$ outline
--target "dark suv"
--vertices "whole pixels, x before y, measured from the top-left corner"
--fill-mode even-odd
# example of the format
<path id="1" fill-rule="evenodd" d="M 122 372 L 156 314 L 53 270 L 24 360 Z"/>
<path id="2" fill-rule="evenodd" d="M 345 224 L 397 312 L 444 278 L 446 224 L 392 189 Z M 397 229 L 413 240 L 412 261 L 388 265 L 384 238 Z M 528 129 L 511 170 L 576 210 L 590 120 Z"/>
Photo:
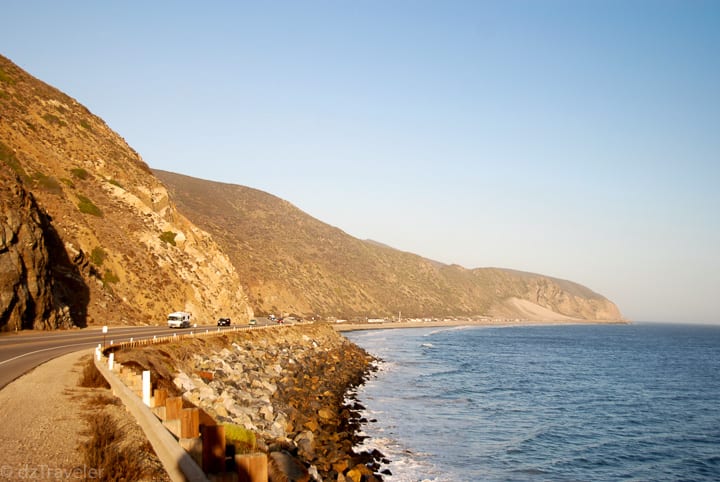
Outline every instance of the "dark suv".
<path id="1" fill-rule="evenodd" d="M 231 321 L 230 318 L 219 318 L 217 324 L 217 326 L 229 326 L 231 325 Z"/>

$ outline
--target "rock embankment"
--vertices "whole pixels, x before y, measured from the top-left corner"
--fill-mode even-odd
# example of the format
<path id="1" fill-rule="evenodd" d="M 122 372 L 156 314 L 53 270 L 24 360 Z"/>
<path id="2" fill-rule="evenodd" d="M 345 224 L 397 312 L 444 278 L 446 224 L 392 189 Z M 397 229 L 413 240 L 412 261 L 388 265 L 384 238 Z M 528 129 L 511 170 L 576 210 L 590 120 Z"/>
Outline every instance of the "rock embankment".
<path id="1" fill-rule="evenodd" d="M 197 339 L 177 344 L 135 350 L 118 355 L 125 365 L 134 362 L 148 369 L 164 366 L 160 377 L 172 378 L 174 387 L 190 402 L 206 411 L 219 422 L 238 424 L 255 432 L 259 450 L 268 452 L 271 471 L 293 464 L 303 473 L 294 480 L 369 481 L 383 480 L 377 472 L 382 453 L 357 453 L 353 448 L 362 440 L 359 435 L 361 406 L 348 395 L 353 388 L 363 383 L 372 368 L 372 357 L 327 325 L 302 325 L 275 329 L 242 331 L 211 339 Z M 168 363 L 174 359 L 175 367 L 170 375 Z"/>

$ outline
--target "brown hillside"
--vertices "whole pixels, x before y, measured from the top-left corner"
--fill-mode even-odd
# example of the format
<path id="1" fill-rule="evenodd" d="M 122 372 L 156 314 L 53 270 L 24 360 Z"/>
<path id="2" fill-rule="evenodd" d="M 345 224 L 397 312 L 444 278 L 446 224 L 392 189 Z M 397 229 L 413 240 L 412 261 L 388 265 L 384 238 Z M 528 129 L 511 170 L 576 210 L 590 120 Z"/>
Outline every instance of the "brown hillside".
<path id="1" fill-rule="evenodd" d="M 336 317 L 395 317 L 399 312 L 408 317 L 475 315 L 548 319 L 618 320 L 622 318 L 616 306 L 605 298 L 578 284 L 534 274 L 491 268 L 469 270 L 456 265 L 446 265 L 388 247 L 376 242 L 357 240 L 339 229 L 318 221 L 282 199 L 252 188 L 203 180 L 155 169 L 156 176 L 164 182 L 179 210 L 196 224 L 211 234 L 227 253 L 238 271 L 253 305 L 258 312 L 291 313 Z"/>
<path id="2" fill-rule="evenodd" d="M 185 310 L 193 312 L 197 321 L 207 322 L 221 315 L 243 320 L 252 315 L 251 305 L 261 312 L 288 313 L 334 317 L 389 317 L 401 312 L 406 316 L 482 315 L 539 319 L 568 318 L 615 320 L 622 316 L 610 301 L 577 284 L 533 274 L 497 269 L 468 269 L 439 263 L 373 242 L 358 240 L 313 218 L 275 196 L 242 186 L 208 182 L 162 171 L 155 172 L 172 192 L 172 197 L 135 152 L 101 120 L 71 98 L 27 74 L 0 55 L 0 157 L 3 188 L 0 192 L 3 224 L 0 239 L 0 330 L 31 327 L 52 328 L 73 325 L 162 323 L 168 311 Z"/>
<path id="3" fill-rule="evenodd" d="M 34 311 L 70 309 L 71 325 L 163 323 L 168 312 L 178 310 L 191 311 L 199 322 L 207 322 L 222 314 L 246 320 L 252 314 L 234 267 L 208 234 L 199 229 L 176 211 L 164 186 L 157 180 L 137 153 L 101 120 L 72 98 L 34 78 L 0 55 L 0 161 L 17 175 L 3 177 L 19 184 L 18 190 L 29 192 L 45 217 L 43 223 L 34 223 L 53 234 L 57 251 L 50 251 L 49 268 L 41 262 L 26 263 L 10 251 L 0 249 L 0 264 L 8 274 L 7 286 L 21 286 L 28 278 L 28 270 L 49 269 L 54 277 L 56 297 L 30 298 L 27 307 L 41 302 L 54 305 Z M 0 310 L 0 330 L 27 326 L 27 321 L 18 320 L 17 297 L 3 287 Z M 7 196 L 0 219 L 19 219 L 18 204 Z M 40 279 L 41 273 L 31 273 L 30 278 Z"/>

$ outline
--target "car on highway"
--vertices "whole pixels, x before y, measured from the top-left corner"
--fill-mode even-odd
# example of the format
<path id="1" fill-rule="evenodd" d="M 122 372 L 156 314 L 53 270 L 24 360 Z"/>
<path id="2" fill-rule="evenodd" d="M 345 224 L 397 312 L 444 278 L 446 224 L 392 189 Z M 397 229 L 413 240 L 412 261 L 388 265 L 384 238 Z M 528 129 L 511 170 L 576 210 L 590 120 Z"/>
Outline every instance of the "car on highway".
<path id="1" fill-rule="evenodd" d="M 257 320 L 255 319 L 251 319 L 248 324 L 251 326 L 253 326 L 257 324 Z"/>
<path id="2" fill-rule="evenodd" d="M 173 312 L 168 315 L 167 322 L 169 328 L 185 328 L 190 327 L 191 323 L 191 314 L 187 312 Z"/>
<path id="3" fill-rule="evenodd" d="M 217 322 L 217 326 L 230 326 L 231 324 L 231 319 L 229 318 L 219 318 Z"/>

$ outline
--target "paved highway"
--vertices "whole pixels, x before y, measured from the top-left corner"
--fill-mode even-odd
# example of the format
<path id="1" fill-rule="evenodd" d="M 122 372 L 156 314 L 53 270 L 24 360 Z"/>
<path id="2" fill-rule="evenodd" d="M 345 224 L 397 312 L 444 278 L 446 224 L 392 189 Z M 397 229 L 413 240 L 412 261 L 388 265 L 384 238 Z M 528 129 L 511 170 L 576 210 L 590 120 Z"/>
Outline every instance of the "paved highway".
<path id="1" fill-rule="evenodd" d="M 170 329 L 165 326 L 135 327 L 109 327 L 107 335 L 103 335 L 101 327 L 51 332 L 42 331 L 34 332 L 7 333 L 0 336 L 0 390 L 6 385 L 39 365 L 59 356 L 75 351 L 86 349 L 91 349 L 104 342 L 107 344 L 128 341 L 132 338 L 136 340 L 175 333 L 188 333 L 192 331 L 218 330 L 216 325 L 205 325 L 180 330 Z M 258 318 L 258 327 L 269 323 L 266 319 Z M 229 327 L 222 327 L 221 330 L 227 330 L 240 325 L 233 325 Z"/>

